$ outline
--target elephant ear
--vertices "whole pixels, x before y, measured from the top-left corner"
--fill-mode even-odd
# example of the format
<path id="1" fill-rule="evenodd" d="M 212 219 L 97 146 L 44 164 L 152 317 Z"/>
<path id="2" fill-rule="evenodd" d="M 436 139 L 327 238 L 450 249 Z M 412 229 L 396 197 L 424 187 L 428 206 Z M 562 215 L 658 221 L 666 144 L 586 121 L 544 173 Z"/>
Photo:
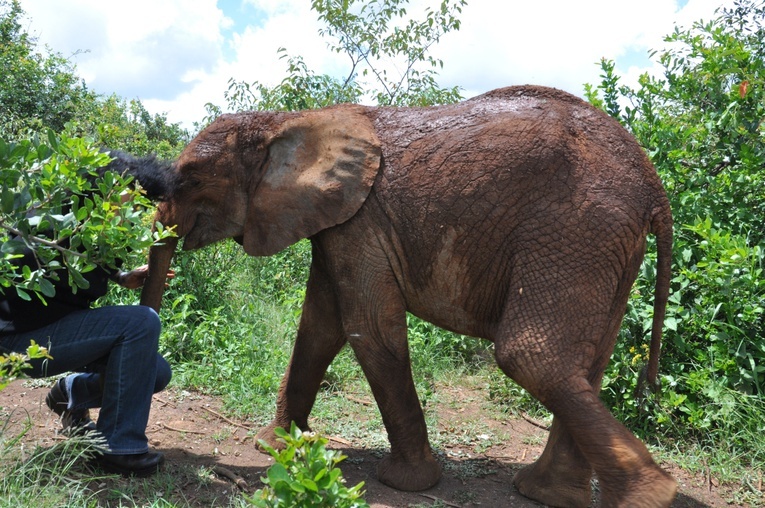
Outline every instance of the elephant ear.
<path id="1" fill-rule="evenodd" d="M 264 256 L 276 253 L 303 238 L 309 237 L 322 230 L 347 221 L 357 212 L 367 197 L 380 167 L 381 159 L 380 143 L 370 120 L 355 107 L 347 106 L 306 112 L 285 121 L 271 139 L 261 178 L 251 185 L 242 245 L 249 255 Z"/>

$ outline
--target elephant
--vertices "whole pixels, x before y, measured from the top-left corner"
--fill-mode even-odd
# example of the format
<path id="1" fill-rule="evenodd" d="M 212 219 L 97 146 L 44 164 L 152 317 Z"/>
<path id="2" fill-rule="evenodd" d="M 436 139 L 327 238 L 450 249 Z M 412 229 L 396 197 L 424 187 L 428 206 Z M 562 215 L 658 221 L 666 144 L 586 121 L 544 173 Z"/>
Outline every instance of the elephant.
<path id="1" fill-rule="evenodd" d="M 275 418 L 258 436 L 275 446 L 275 427 L 309 429 L 308 418 L 327 367 L 346 343 L 351 347 L 370 386 L 389 437 L 391 452 L 378 463 L 378 480 L 399 490 L 425 490 L 439 481 L 442 470 L 432 451 L 411 370 L 407 339 L 406 312 L 451 331 L 492 341 L 498 367 L 552 411 L 553 421 L 546 447 L 537 461 L 519 471 L 512 481 L 521 494 L 550 506 L 589 506 L 593 471 L 600 481 L 601 506 L 669 506 L 676 493 L 676 481 L 655 463 L 645 446 L 608 411 L 598 396 L 634 282 L 641 268 L 649 233 L 656 238 L 656 277 L 648 379 L 656 381 L 661 335 L 669 292 L 673 225 L 668 198 L 654 167 L 639 144 L 619 123 L 581 99 L 557 89 L 530 85 L 497 89 L 456 104 L 426 107 L 379 107 L 345 104 L 301 112 L 246 112 L 221 115 L 197 135 L 172 164 L 166 200 L 158 204 L 155 221 L 175 227 L 178 237 L 152 248 L 141 303 L 159 309 L 168 267 L 181 237 L 184 251 L 232 237 L 252 256 L 269 256 L 304 238 L 310 238 L 312 258 L 299 327 L 291 358 L 277 395 Z"/>

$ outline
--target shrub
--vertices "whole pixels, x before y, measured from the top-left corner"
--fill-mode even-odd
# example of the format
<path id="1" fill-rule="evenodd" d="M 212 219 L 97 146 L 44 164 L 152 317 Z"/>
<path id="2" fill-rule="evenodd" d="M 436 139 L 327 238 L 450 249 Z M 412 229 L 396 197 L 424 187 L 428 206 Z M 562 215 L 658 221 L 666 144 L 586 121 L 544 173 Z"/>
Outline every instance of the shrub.
<path id="1" fill-rule="evenodd" d="M 267 478 L 262 478 L 265 488 L 257 491 L 250 500 L 254 506 L 274 508 L 306 508 L 310 507 L 355 508 L 364 508 L 369 506 L 363 498 L 363 481 L 350 489 L 345 486 L 341 470 L 336 466 L 347 457 L 339 452 L 325 449 L 328 440 L 313 433 L 301 432 L 293 422 L 289 433 L 278 427 L 274 432 L 287 447 L 282 451 L 277 451 L 261 440 L 260 445 L 265 448 L 277 462 L 267 470 Z"/>

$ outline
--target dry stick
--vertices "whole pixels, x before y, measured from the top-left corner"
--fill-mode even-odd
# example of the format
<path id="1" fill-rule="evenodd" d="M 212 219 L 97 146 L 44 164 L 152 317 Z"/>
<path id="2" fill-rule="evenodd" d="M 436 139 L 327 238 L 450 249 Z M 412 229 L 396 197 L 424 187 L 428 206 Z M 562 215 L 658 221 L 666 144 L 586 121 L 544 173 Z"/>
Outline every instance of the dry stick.
<path id="1" fill-rule="evenodd" d="M 202 408 L 212 414 L 230 424 L 247 430 L 253 430 L 252 426 L 249 426 L 235 422 L 218 413 L 217 412 L 206 407 L 202 406 Z"/>
<path id="2" fill-rule="evenodd" d="M 359 403 L 363 405 L 371 406 L 373 403 L 370 401 L 353 397 L 354 396 L 346 395 L 345 394 L 345 398 L 351 401 Z"/>
<path id="3" fill-rule="evenodd" d="M 344 439 L 338 437 L 330 436 L 328 439 L 347 446 L 351 446 L 352 444 L 351 442 Z"/>
<path id="4" fill-rule="evenodd" d="M 419 495 L 426 498 L 430 499 L 434 501 L 443 503 L 444 505 L 456 508 L 463 508 L 459 505 L 453 504 L 447 501 L 432 495 L 424 494 L 420 493 Z"/>
<path id="5" fill-rule="evenodd" d="M 153 399 L 160 403 L 164 406 L 170 406 L 177 409 L 177 405 L 172 402 L 168 401 L 165 400 L 156 395 L 153 395 Z"/>
<path id="6" fill-rule="evenodd" d="M 706 481 L 707 487 L 709 492 L 712 492 L 713 488 L 711 474 L 711 470 L 707 464 L 706 458 L 703 458 L 702 461 L 704 468 L 705 479 Z"/>
<path id="7" fill-rule="evenodd" d="M 232 481 L 239 489 L 244 491 L 248 486 L 245 480 L 241 477 L 237 475 L 232 471 L 222 466 L 218 465 L 212 466 L 212 471 L 218 475 L 226 478 Z"/>
<path id="8" fill-rule="evenodd" d="M 199 431 L 182 429 L 174 428 L 164 423 L 161 423 L 162 427 L 168 430 L 184 433 L 200 434 L 203 435 L 208 433 L 204 431 Z"/>
<path id="9" fill-rule="evenodd" d="M 524 413 L 521 413 L 521 417 L 528 422 L 535 426 L 544 430 L 549 431 L 550 427 L 539 422 L 529 417 Z"/>

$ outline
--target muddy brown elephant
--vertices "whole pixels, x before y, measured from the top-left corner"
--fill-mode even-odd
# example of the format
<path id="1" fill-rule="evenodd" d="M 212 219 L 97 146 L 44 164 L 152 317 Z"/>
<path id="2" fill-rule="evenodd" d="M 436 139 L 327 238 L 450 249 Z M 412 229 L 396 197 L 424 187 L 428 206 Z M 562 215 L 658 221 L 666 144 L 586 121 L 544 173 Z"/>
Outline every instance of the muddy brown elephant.
<path id="1" fill-rule="evenodd" d="M 517 474 L 514 482 L 521 494 L 551 506 L 589 506 L 593 470 L 599 478 L 603 506 L 670 506 L 677 483 L 653 461 L 645 446 L 611 415 L 598 398 L 604 369 L 611 355 L 630 292 L 645 253 L 647 234 L 655 234 L 658 256 L 649 379 L 656 379 L 661 331 L 669 289 L 672 221 L 668 200 L 656 172 L 639 145 L 616 121 L 577 98 L 555 89 L 527 86 L 498 89 L 458 104 L 426 108 L 394 108 L 345 105 L 304 112 L 253 112 L 221 116 L 192 140 L 172 168 L 175 185 L 157 211 L 156 219 L 166 226 L 175 225 L 186 249 L 195 249 L 229 237 L 237 239 L 251 256 L 269 256 L 305 237 L 312 242 L 312 263 L 295 347 L 279 391 L 275 419 L 258 436 L 274 444 L 273 428 L 295 424 L 308 430 L 308 418 L 327 367 L 346 343 L 352 348 L 371 387 L 390 440 L 391 452 L 378 466 L 378 478 L 401 491 L 427 489 L 438 481 L 442 473 L 429 444 L 425 422 L 412 377 L 407 340 L 406 311 L 451 331 L 493 341 L 498 367 L 542 402 L 555 416 L 543 456 Z M 142 303 L 158 308 L 176 242 L 153 248 Z"/>

